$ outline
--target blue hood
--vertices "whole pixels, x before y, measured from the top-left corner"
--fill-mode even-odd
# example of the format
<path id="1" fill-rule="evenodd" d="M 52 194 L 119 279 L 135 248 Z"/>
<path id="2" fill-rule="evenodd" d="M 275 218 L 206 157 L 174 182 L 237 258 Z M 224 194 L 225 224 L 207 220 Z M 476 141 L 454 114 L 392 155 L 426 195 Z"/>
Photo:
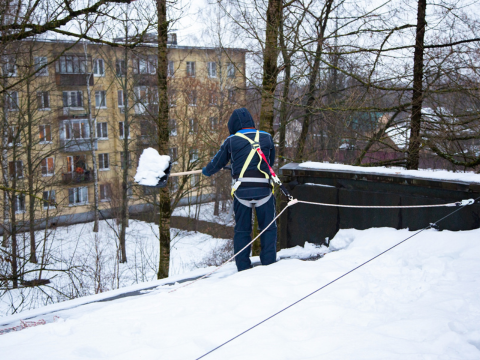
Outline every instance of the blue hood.
<path id="1" fill-rule="evenodd" d="M 249 111 L 245 108 L 241 108 L 233 111 L 233 112 L 228 122 L 228 128 L 231 135 L 235 134 L 240 130 L 244 128 L 255 128 L 255 124 L 253 119 Z"/>

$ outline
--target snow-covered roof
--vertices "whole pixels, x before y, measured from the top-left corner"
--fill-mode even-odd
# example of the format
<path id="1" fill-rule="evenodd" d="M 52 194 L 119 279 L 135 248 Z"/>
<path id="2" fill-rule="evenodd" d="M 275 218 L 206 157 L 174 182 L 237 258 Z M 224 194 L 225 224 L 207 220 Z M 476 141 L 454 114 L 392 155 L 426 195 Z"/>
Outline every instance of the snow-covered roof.
<path id="1" fill-rule="evenodd" d="M 205 359 L 322 359 L 326 360 L 389 359 L 480 359 L 480 289 L 477 275 L 480 271 L 480 229 L 460 232 L 427 230 L 278 315 L 208 355 Z M 163 286 L 159 280 L 150 284 L 159 288 L 147 290 L 143 295 L 86 305 L 58 313 L 57 321 L 0 336 L 1 355 L 7 359 L 164 359 L 196 359 L 228 340 L 349 271 L 413 234 L 407 230 L 378 228 L 363 230 L 341 230 L 331 242 L 330 251 L 318 261 L 283 260 L 269 266 L 259 266 L 238 274 L 230 263 L 212 277 L 172 293 L 167 292 L 178 285 Z M 59 310 L 52 305 L 44 309 Z"/>
<path id="2" fill-rule="evenodd" d="M 454 181 L 459 182 L 480 184 L 480 175 L 472 172 L 453 172 L 445 170 L 408 170 L 401 168 L 371 167 L 365 167 L 339 164 L 312 162 L 305 162 L 298 165 L 299 168 L 322 170 L 327 170 L 343 172 L 383 175 L 414 178 L 430 180 L 435 180 Z"/>

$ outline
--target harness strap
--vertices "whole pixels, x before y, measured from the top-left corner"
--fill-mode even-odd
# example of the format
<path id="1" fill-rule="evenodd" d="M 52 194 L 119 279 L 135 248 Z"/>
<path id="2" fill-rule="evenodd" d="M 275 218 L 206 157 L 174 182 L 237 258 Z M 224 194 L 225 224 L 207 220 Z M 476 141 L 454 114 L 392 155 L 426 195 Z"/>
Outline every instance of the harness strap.
<path id="1" fill-rule="evenodd" d="M 255 207 L 259 207 L 267 203 L 273 194 L 271 192 L 269 195 L 261 199 L 255 200 L 246 200 L 238 198 L 235 194 L 234 196 L 241 204 L 245 206 L 254 208 Z"/>
<path id="2" fill-rule="evenodd" d="M 241 184 L 244 178 L 244 175 L 247 169 L 256 153 L 257 153 L 259 157 L 259 161 L 257 167 L 260 172 L 265 175 L 265 180 L 269 180 L 269 175 L 260 168 L 262 160 L 266 160 L 265 156 L 261 157 L 263 156 L 257 151 L 260 150 L 261 152 L 259 141 L 260 137 L 260 133 L 257 129 L 254 140 L 252 140 L 243 134 L 238 132 L 234 135 L 240 137 L 246 140 L 251 144 L 252 148 L 243 166 L 239 176 L 235 183 L 232 187 L 231 196 L 233 197 L 235 192 Z M 261 182 L 259 178 L 256 182 Z"/>
<path id="3" fill-rule="evenodd" d="M 270 183 L 270 180 L 268 179 L 262 178 L 244 177 L 242 178 L 238 178 L 238 180 L 237 181 L 249 183 Z"/>
<path id="4" fill-rule="evenodd" d="M 256 151 L 260 159 L 257 167 L 259 171 L 263 173 L 266 179 L 269 179 L 269 175 L 260 169 L 261 161 L 265 161 L 271 175 L 272 180 L 279 186 L 281 191 L 290 201 L 294 199 L 292 196 L 277 176 L 265 157 L 265 155 L 261 149 L 259 143 L 259 132 L 257 129 L 254 142 L 249 138 L 243 134 L 238 132 L 234 135 L 241 137 L 245 139 L 252 145 L 252 149 L 248 156 L 240 174 L 239 178 L 232 187 L 231 194 L 233 198 L 235 192 L 241 184 L 240 180 L 243 176 L 249 165 Z M 272 193 L 274 188 L 272 183 Z"/>

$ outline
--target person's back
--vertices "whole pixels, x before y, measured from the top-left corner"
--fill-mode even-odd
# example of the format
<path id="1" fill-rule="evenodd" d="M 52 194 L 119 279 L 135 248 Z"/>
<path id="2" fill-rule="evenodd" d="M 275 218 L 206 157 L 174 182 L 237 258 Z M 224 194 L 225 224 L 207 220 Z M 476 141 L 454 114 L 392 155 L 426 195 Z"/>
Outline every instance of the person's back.
<path id="1" fill-rule="evenodd" d="M 232 166 L 232 177 L 236 180 L 232 193 L 234 197 L 235 225 L 234 250 L 236 253 L 251 241 L 250 235 L 252 228 L 252 206 L 256 208 L 258 222 L 261 229 L 265 228 L 273 219 L 275 215 L 275 200 L 272 194 L 272 186 L 268 166 L 253 149 L 258 145 L 264 154 L 270 166 L 273 166 L 275 155 L 275 148 L 271 135 L 265 132 L 255 130 L 255 125 L 252 116 L 245 108 L 235 110 L 229 120 L 228 125 L 230 135 L 222 145 L 220 150 L 206 167 L 202 171 L 204 175 L 210 176 L 222 169 L 231 161 Z M 276 224 L 272 224 L 261 237 L 261 251 L 260 258 L 263 265 L 267 265 L 276 261 Z M 251 263 L 249 258 L 250 246 L 236 257 L 236 263 L 239 271 L 251 268 Z"/>

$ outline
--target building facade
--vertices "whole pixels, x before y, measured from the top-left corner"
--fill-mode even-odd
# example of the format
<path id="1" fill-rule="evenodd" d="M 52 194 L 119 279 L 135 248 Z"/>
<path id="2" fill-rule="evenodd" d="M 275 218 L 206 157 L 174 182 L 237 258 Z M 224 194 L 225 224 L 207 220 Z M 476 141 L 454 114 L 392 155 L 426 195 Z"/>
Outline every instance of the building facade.
<path id="1" fill-rule="evenodd" d="M 135 186 L 133 180 L 139 156 L 145 147 L 156 147 L 158 104 L 156 47 L 149 43 L 131 49 L 94 44 L 53 41 L 23 42 L 2 61 L 2 82 L 8 89 L 2 99 L 2 167 L 4 188 L 18 190 L 3 192 L 3 223 L 26 223 L 32 219 L 68 217 L 85 220 L 80 215 L 95 211 L 95 191 L 98 195 L 98 208 L 105 217 L 115 216 L 115 212 L 122 206 L 122 188 L 127 187 L 129 206 L 136 206 L 155 201 L 156 192 L 152 189 Z M 175 41 L 170 41 L 168 59 L 168 82 L 170 141 L 170 155 L 174 164 L 173 172 L 198 169 L 208 161 L 228 134 L 226 122 L 233 109 L 245 105 L 245 51 L 241 49 L 226 49 L 178 46 Z M 199 176 L 172 180 L 171 189 L 173 198 L 177 200 L 188 195 L 215 191 L 212 183 L 202 185 Z"/>

